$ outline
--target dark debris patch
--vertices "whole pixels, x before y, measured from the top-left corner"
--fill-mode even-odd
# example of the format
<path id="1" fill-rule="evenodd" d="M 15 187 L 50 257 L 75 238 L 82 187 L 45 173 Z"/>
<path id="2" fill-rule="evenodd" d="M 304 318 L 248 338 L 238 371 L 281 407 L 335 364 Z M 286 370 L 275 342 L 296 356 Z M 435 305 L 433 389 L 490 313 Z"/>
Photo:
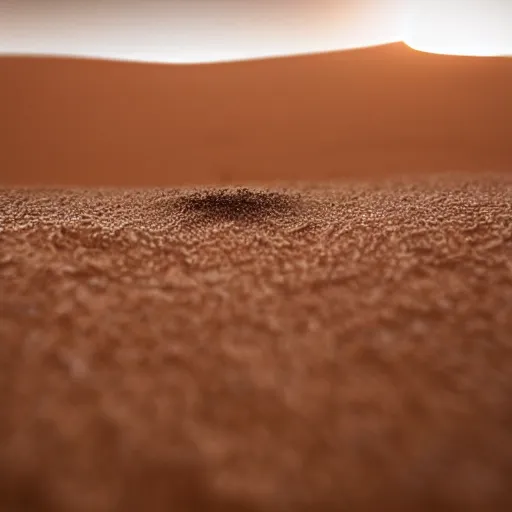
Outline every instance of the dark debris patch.
<path id="1" fill-rule="evenodd" d="M 184 220 L 209 220 L 213 222 L 224 221 L 247 222 L 263 222 L 271 218 L 293 215 L 298 207 L 299 197 L 297 196 L 276 191 L 261 190 L 244 187 L 231 188 L 214 188 L 194 191 L 178 198 L 176 202 L 177 207 Z"/>

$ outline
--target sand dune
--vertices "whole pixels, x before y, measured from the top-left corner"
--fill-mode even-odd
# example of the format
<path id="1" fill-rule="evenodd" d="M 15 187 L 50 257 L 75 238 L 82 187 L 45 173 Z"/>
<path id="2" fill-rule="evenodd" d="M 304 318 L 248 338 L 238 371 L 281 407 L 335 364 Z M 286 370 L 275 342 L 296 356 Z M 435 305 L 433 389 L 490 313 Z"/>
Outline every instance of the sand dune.
<path id="1" fill-rule="evenodd" d="M 0 109 L 2 116 L 0 184 L 151 185 L 307 179 L 326 179 L 397 172 L 409 173 L 451 170 L 509 170 L 512 166 L 509 129 L 512 122 L 512 60 L 503 58 L 484 59 L 422 54 L 400 44 L 321 55 L 203 66 L 166 66 L 82 60 L 19 58 L 0 58 Z"/>

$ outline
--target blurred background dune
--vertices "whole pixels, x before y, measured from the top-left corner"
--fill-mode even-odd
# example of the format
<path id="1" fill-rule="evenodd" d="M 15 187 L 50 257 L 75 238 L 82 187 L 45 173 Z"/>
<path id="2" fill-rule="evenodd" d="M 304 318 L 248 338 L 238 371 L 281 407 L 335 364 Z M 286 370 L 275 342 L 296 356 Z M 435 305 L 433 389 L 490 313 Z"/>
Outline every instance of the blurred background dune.
<path id="1" fill-rule="evenodd" d="M 512 60 L 498 57 L 477 57 L 425 54 L 395 41 L 406 18 L 411 42 L 429 49 L 429 33 L 436 36 L 431 43 L 462 41 L 474 22 L 461 0 L 438 3 L 423 1 L 406 10 L 404 0 L 308 1 L 179 0 L 119 3 L 51 0 L 0 0 L 1 27 L 0 64 L 0 184 L 154 186 L 199 183 L 334 179 L 358 176 L 386 176 L 392 173 L 420 173 L 442 171 L 500 171 L 512 169 L 510 130 L 512 123 Z M 44 56 L 44 50 L 134 55 L 134 59 L 167 51 L 182 59 L 228 56 L 235 50 L 250 56 L 282 51 L 369 45 L 379 41 L 387 44 L 325 53 L 225 63 L 189 64 L 166 64 Z M 494 13 L 500 27 L 507 12 L 501 0 L 477 1 L 472 4 L 481 20 L 483 39 L 492 23 L 482 13 Z M 444 12 L 466 21 L 451 38 L 449 22 L 442 23 Z M 445 11 L 431 11 L 436 5 Z M 22 54 L 8 54 L 16 49 Z"/>
<path id="2" fill-rule="evenodd" d="M 184 66 L 58 58 L 6 57 L 0 58 L 0 184 L 155 186 L 195 183 L 341 178 L 355 176 L 382 176 L 393 172 L 406 173 L 458 170 L 471 171 L 499 171 L 512 169 L 510 130 L 512 119 L 512 60 L 504 58 L 483 58 L 423 54 L 400 43 L 317 55 L 231 63 Z"/>

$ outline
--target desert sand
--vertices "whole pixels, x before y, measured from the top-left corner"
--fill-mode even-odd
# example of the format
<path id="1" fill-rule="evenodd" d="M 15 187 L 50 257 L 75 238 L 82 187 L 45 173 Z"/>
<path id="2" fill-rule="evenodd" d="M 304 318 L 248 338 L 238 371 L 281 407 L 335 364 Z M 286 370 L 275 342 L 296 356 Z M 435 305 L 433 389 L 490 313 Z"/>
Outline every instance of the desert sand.
<path id="1" fill-rule="evenodd" d="M 329 179 L 366 175 L 373 177 L 393 173 L 423 173 L 450 170 L 477 171 L 509 171 L 512 167 L 512 151 L 510 147 L 512 60 L 504 58 L 453 57 L 418 53 L 400 44 L 321 55 L 225 64 L 178 66 L 60 59 L 0 58 L 0 106 L 0 184 L 151 186 L 259 181 Z"/>
<path id="2" fill-rule="evenodd" d="M 19 511 L 311 511 L 316 510 L 479 511 L 512 509 L 512 153 L 510 143 L 512 60 L 473 59 L 418 54 L 399 45 L 345 53 L 256 62 L 179 68 L 88 61 L 0 59 L 2 108 L 8 114 L 2 128 L 0 218 L 0 510 Z"/>

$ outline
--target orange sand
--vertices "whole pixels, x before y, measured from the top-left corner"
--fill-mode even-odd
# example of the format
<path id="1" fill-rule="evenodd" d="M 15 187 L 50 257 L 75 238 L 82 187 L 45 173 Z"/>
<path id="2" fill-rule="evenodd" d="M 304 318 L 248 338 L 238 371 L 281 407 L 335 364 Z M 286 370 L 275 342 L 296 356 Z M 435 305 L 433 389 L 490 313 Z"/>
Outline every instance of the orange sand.
<path id="1" fill-rule="evenodd" d="M 0 112 L 0 284 L 0 510 L 69 512 L 192 511 L 503 511 L 512 509 L 512 154 L 510 147 L 512 61 L 421 55 L 398 44 L 338 54 L 202 67 L 172 67 L 71 60 L 0 59 Z M 189 183 L 213 184 L 210 188 L 94 189 L 11 188 L 15 185 L 62 185 L 169 186 Z M 246 188 L 220 187 L 227 182 L 245 182 Z M 278 187 L 277 180 L 304 181 Z M 384 180 L 398 172 L 404 179 Z"/>

